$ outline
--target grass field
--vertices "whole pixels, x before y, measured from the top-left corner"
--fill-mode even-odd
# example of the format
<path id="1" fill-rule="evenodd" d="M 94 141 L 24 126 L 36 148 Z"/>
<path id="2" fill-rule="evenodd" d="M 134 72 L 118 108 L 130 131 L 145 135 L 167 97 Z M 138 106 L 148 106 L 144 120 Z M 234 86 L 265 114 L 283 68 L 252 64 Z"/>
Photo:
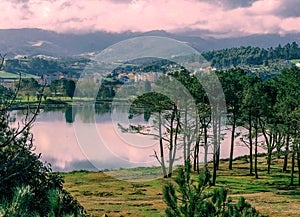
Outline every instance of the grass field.
<path id="1" fill-rule="evenodd" d="M 12 78 L 16 79 L 14 78 L 19 78 L 20 76 L 19 74 L 9 73 L 4 71 L 0 71 L 0 78 Z M 22 73 L 21 76 L 23 78 L 36 78 L 36 76 L 34 75 Z"/>
<path id="2" fill-rule="evenodd" d="M 294 59 L 289 61 L 294 64 L 295 64 L 299 62 L 300 62 L 300 59 Z"/>
<path id="3" fill-rule="evenodd" d="M 88 172 L 84 171 L 80 172 L 64 173 L 65 187 L 86 209 L 91 216 L 101 216 L 105 213 L 109 216 L 128 216 L 139 217 L 164 216 L 165 205 L 163 201 L 162 192 L 162 186 L 171 180 L 159 178 L 148 181 L 143 181 L 133 177 L 148 177 L 155 176 L 159 168 L 140 168 L 138 169 L 132 169 L 116 171 L 105 173 Z M 275 160 L 270 176 L 266 174 L 266 166 L 264 157 L 259 157 L 259 179 L 249 175 L 248 163 L 244 159 L 236 160 L 232 171 L 228 171 L 228 162 L 223 161 L 218 172 L 217 187 L 224 186 L 228 189 L 231 197 L 236 200 L 239 196 L 244 196 L 252 205 L 264 215 L 275 216 L 295 217 L 300 215 L 300 187 L 289 187 L 289 182 L 290 174 L 281 172 L 281 160 Z M 131 177 L 136 181 L 126 181 L 115 178 L 121 176 Z"/>

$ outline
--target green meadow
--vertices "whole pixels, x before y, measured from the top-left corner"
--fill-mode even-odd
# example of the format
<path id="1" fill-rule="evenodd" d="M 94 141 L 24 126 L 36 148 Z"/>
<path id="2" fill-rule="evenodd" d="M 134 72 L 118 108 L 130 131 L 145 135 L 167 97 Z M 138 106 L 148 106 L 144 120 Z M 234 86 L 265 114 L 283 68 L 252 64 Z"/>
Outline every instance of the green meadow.
<path id="1" fill-rule="evenodd" d="M 300 59 L 294 59 L 289 61 L 294 64 L 295 64 L 299 62 L 300 62 Z"/>
<path id="2" fill-rule="evenodd" d="M 10 78 L 15 79 L 20 78 L 20 74 L 14 73 L 9 73 L 4 71 L 0 71 L 0 78 Z M 21 77 L 24 78 L 36 78 L 37 76 L 30 74 L 21 73 Z"/>
<path id="3" fill-rule="evenodd" d="M 117 171 L 103 172 L 96 172 L 80 171 L 67 173 L 63 173 L 65 182 L 64 186 L 86 209 L 90 216 L 101 216 L 105 213 L 110 217 L 130 216 L 139 217 L 164 216 L 165 205 L 163 201 L 162 191 L 162 187 L 173 179 L 154 178 L 159 176 L 159 168 L 145 168 L 125 169 Z M 224 186 L 229 190 L 229 194 L 235 201 L 242 195 L 262 214 L 274 217 L 285 216 L 299 216 L 300 210 L 300 187 L 289 186 L 290 180 L 290 174 L 281 172 L 282 159 L 274 159 L 272 167 L 271 174 L 267 174 L 267 167 L 265 157 L 259 157 L 259 179 L 249 175 L 249 164 L 245 158 L 240 158 L 234 161 L 234 167 L 232 171 L 228 171 L 228 161 L 222 161 L 218 172 L 217 183 L 216 187 Z M 193 176 L 197 176 L 196 172 Z M 295 184 L 299 180 L 295 180 Z"/>

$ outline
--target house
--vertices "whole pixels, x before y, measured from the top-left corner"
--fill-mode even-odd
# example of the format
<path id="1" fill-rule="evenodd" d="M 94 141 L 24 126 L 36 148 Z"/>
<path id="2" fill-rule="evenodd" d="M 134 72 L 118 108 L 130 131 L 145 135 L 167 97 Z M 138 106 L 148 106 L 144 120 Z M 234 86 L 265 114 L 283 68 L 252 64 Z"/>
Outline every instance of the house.
<path id="1" fill-rule="evenodd" d="M 151 82 L 155 82 L 162 74 L 163 73 L 155 72 L 143 72 L 139 73 L 136 73 L 135 75 L 135 79 L 134 77 L 135 82 L 141 81 L 145 81 L 147 80 Z"/>
<path id="2" fill-rule="evenodd" d="M 131 80 L 135 80 L 135 74 L 134 73 L 130 73 L 126 76 Z"/>
<path id="3" fill-rule="evenodd" d="M 205 70 L 206 73 L 210 73 L 217 70 L 215 67 L 206 67 Z"/>

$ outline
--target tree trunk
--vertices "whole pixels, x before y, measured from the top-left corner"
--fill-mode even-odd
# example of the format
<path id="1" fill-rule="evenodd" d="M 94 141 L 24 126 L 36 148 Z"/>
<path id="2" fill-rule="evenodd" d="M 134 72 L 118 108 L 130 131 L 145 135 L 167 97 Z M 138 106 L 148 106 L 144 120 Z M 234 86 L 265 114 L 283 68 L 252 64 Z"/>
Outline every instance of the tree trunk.
<path id="1" fill-rule="evenodd" d="M 277 132 L 274 139 L 277 141 L 275 141 L 275 145 L 277 153 L 277 159 L 280 159 L 281 155 L 282 142 L 281 142 L 283 138 L 281 134 L 279 132 L 277 135 Z"/>
<path id="2" fill-rule="evenodd" d="M 272 159 L 272 149 L 274 141 L 274 137 L 273 139 L 272 135 L 270 135 L 270 138 L 268 146 L 267 161 L 267 173 L 270 174 L 271 165 Z"/>
<path id="3" fill-rule="evenodd" d="M 192 162 L 191 161 L 190 159 L 191 157 L 191 146 L 192 144 L 190 132 L 188 136 L 187 139 L 188 137 L 187 142 L 188 140 L 187 145 L 187 157 L 188 161 Z"/>
<path id="4" fill-rule="evenodd" d="M 184 155 L 184 162 L 190 159 L 186 159 L 188 158 L 187 147 L 187 134 L 186 136 L 187 130 L 187 109 L 186 107 L 184 114 L 184 127 L 183 142 L 183 147 L 184 151 L 183 149 Z"/>
<path id="5" fill-rule="evenodd" d="M 257 160 L 258 156 L 257 157 L 258 153 L 258 128 L 257 123 L 256 121 L 255 134 L 255 178 L 258 179 L 258 173 L 257 162 L 258 164 Z"/>
<path id="6" fill-rule="evenodd" d="M 291 172 L 291 176 L 290 185 L 293 186 L 294 184 L 294 176 L 295 162 L 295 151 L 293 146 L 292 155 L 292 159 Z"/>
<path id="7" fill-rule="evenodd" d="M 168 177 L 171 177 L 172 171 L 172 164 L 173 148 L 173 124 L 174 120 L 173 115 L 173 111 L 172 114 L 170 124 L 170 131 L 169 146 L 169 166 Z"/>
<path id="8" fill-rule="evenodd" d="M 204 120 L 204 162 L 205 168 L 208 164 L 208 137 L 207 126 Z"/>
<path id="9" fill-rule="evenodd" d="M 178 115 L 177 120 L 175 133 L 174 142 L 174 147 L 172 159 L 171 170 L 171 172 L 174 164 L 175 159 L 176 159 L 177 143 L 179 129 L 180 123 L 180 118 Z"/>
<path id="10" fill-rule="evenodd" d="M 160 160 L 161 158 L 160 162 L 162 169 L 164 178 L 167 178 L 167 173 L 165 165 L 164 154 L 163 140 L 162 135 L 162 131 L 161 127 L 162 129 L 161 113 L 159 111 L 159 117 L 158 115 L 159 123 L 158 121 L 159 129 L 159 136 L 160 152 Z"/>
<path id="11" fill-rule="evenodd" d="M 218 137 L 217 133 L 218 131 L 217 124 L 217 120 L 216 113 L 214 113 L 213 116 L 213 178 L 212 185 L 214 186 L 216 184 L 216 180 L 217 172 L 216 172 L 218 168 L 217 163 L 218 160 L 217 159 L 218 146 L 217 141 L 218 143 Z"/>
<path id="12" fill-rule="evenodd" d="M 217 135 L 217 150 L 216 155 L 217 153 L 217 157 L 216 161 L 217 159 L 216 166 L 218 171 L 219 169 L 220 157 L 220 153 L 221 137 L 221 117 L 222 116 L 218 115 L 217 122 L 217 129 L 218 127 Z"/>
<path id="13" fill-rule="evenodd" d="M 272 134 L 268 134 L 266 131 L 264 126 L 261 120 L 259 120 L 259 123 L 262 130 L 263 136 L 264 136 L 267 147 L 267 173 L 270 174 L 271 159 L 272 155 L 272 151 L 274 146 L 272 145 L 274 145 L 273 136 Z"/>
<path id="14" fill-rule="evenodd" d="M 200 140 L 196 142 L 198 143 L 197 146 L 197 155 L 198 157 L 196 159 L 196 165 L 197 173 L 200 174 L 200 169 L 199 160 L 199 156 L 200 146 L 199 148 L 200 144 Z"/>
<path id="15" fill-rule="evenodd" d="M 249 152 L 250 168 L 250 175 L 253 175 L 253 150 L 252 135 L 252 114 L 250 109 L 248 118 L 249 124 L 249 136 L 248 134 L 249 140 L 249 146 L 250 152 Z"/>
<path id="16" fill-rule="evenodd" d="M 200 142 L 199 125 L 198 118 L 196 115 L 196 120 L 195 133 L 197 137 L 196 136 L 196 140 L 194 152 L 194 163 L 193 168 L 194 166 L 194 171 L 197 171 L 198 175 L 200 171 L 199 170 L 199 156 L 200 146 Z"/>
<path id="17" fill-rule="evenodd" d="M 198 158 L 199 154 L 199 144 L 197 140 L 195 144 L 194 155 L 194 159 L 193 170 L 196 171 L 197 171 L 197 167 L 199 156 Z"/>
<path id="18" fill-rule="evenodd" d="M 267 173 L 270 174 L 271 163 L 272 153 L 269 147 L 268 146 L 267 160 Z"/>
<path id="19" fill-rule="evenodd" d="M 229 162 L 229 170 L 232 170 L 233 159 L 234 149 L 235 136 L 236 122 L 236 116 L 234 111 L 233 116 L 233 123 L 232 127 L 231 140 L 230 155 Z"/>
<path id="20" fill-rule="evenodd" d="M 177 139 L 177 132 L 175 132 L 175 137 L 173 136 L 174 132 L 174 121 L 176 117 L 177 111 L 177 110 L 176 106 L 174 106 L 171 117 L 170 124 L 170 134 L 169 151 L 169 168 L 168 177 L 171 177 L 172 175 L 173 164 L 174 160 L 173 158 L 175 158 L 175 154 L 176 150 L 174 146 L 176 143 L 175 139 Z M 178 130 L 178 122 L 175 129 Z"/>
<path id="21" fill-rule="evenodd" d="M 215 186 L 216 184 L 217 171 L 216 164 L 216 156 L 214 153 L 213 158 L 213 171 L 212 184 L 210 185 Z"/>
<path id="22" fill-rule="evenodd" d="M 289 151 L 289 135 L 287 135 L 286 142 L 285 152 L 284 159 L 283 168 L 283 172 L 287 172 L 288 159 Z"/>

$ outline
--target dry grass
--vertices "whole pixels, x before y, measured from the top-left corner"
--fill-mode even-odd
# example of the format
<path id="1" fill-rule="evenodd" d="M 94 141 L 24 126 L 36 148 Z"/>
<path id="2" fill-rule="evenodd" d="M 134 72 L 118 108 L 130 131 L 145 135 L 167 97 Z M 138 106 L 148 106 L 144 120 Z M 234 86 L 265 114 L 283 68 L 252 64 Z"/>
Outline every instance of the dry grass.
<path id="1" fill-rule="evenodd" d="M 155 169 L 151 168 L 136 169 L 116 171 L 109 173 L 81 172 L 64 173 L 65 187 L 84 206 L 90 215 L 95 216 L 102 216 L 105 212 L 109 217 L 118 216 L 130 216 L 139 217 L 164 216 L 165 205 L 162 196 L 162 186 L 171 180 L 165 179 L 153 179 L 149 181 L 135 180 L 136 174 L 155 175 Z M 239 196 L 243 196 L 258 210 L 264 215 L 275 216 L 291 216 L 295 217 L 300 216 L 300 188 L 288 186 L 289 182 L 290 174 L 281 172 L 281 159 L 275 160 L 270 176 L 266 172 L 265 157 L 259 157 L 259 179 L 249 175 L 248 163 L 242 158 L 234 162 L 234 170 L 228 171 L 228 162 L 222 161 L 218 172 L 217 187 L 224 186 L 228 188 L 230 196 L 237 199 Z M 126 181 L 114 178 L 119 176 L 130 177 L 135 181 Z M 297 178 L 294 183 L 297 183 Z"/>

